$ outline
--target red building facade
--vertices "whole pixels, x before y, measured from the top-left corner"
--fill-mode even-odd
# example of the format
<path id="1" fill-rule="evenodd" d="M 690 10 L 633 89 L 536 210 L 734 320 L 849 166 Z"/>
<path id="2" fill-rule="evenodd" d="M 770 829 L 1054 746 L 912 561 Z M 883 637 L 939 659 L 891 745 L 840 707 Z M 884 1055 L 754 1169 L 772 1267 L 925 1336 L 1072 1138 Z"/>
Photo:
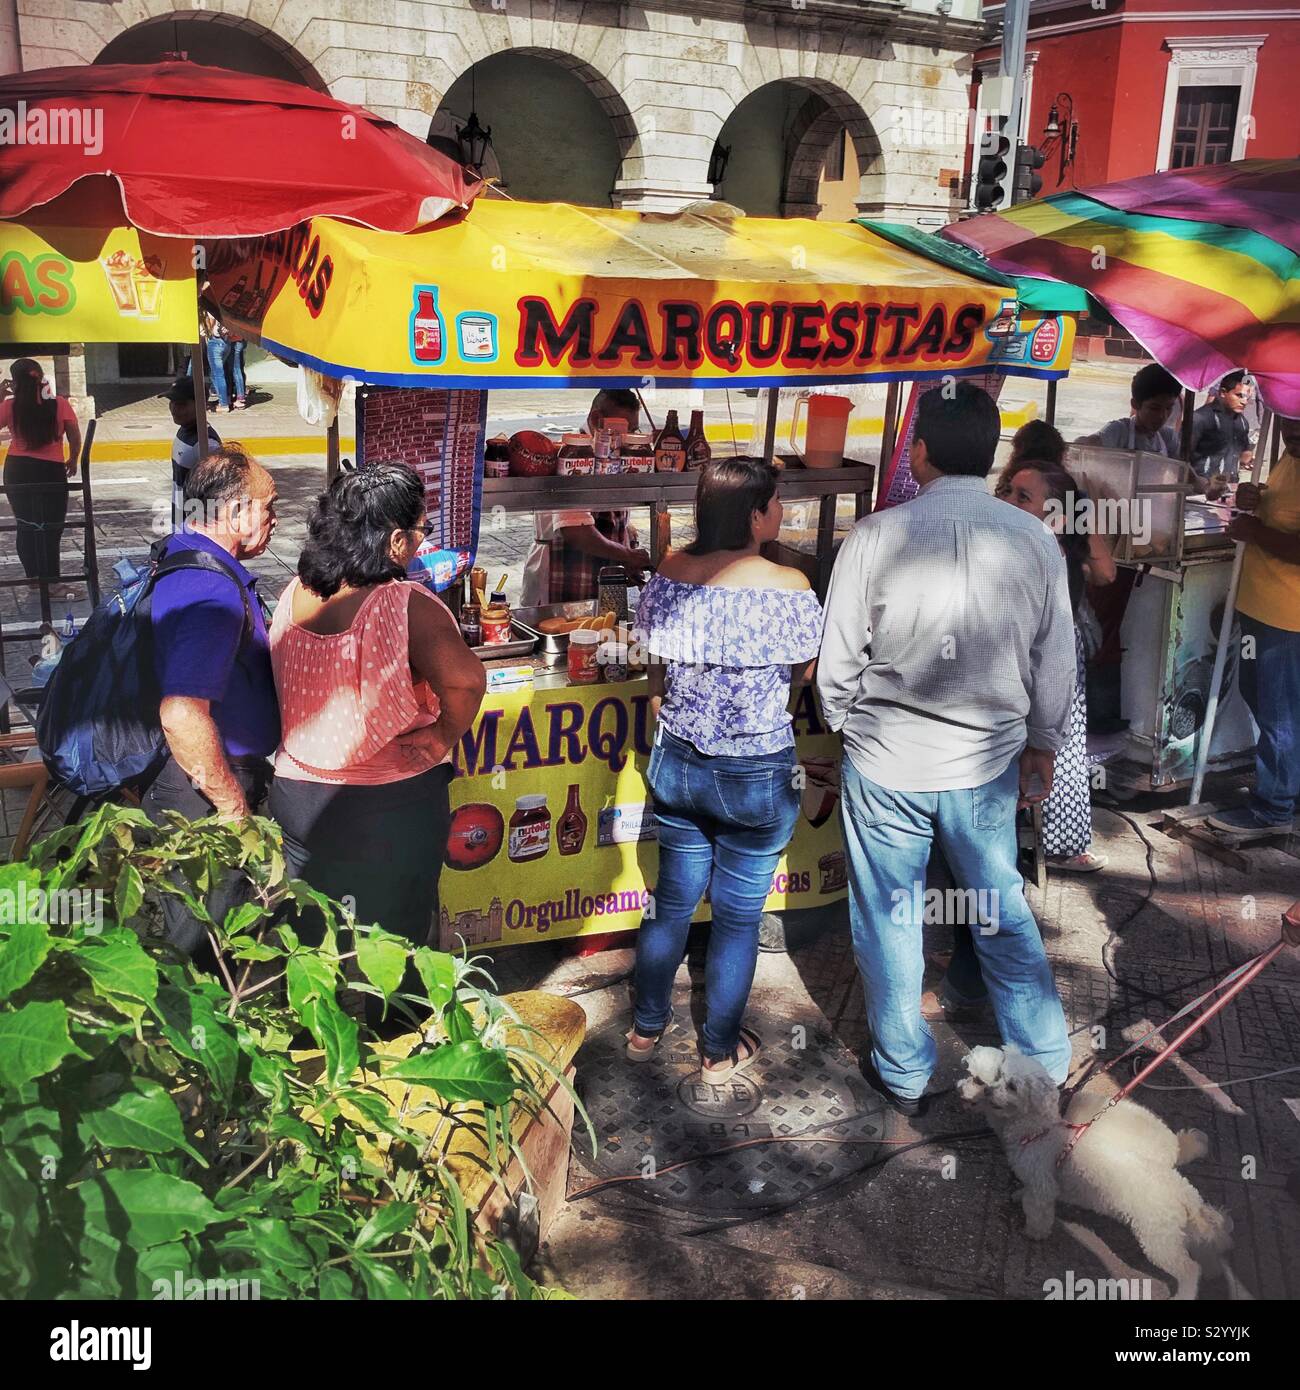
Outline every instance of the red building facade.
<path id="1" fill-rule="evenodd" d="M 1176 168 L 1248 157 L 1300 157 L 1300 5 L 1284 0 L 1032 0 L 1026 49 L 1026 92 L 1020 139 L 1046 149 L 1042 194 Z M 998 49 L 991 47 L 976 53 L 973 105 L 980 112 L 980 79 L 997 72 Z M 1001 21 L 1003 4 L 985 4 L 985 18 Z M 1053 109 L 1060 134 L 1047 134 Z"/>

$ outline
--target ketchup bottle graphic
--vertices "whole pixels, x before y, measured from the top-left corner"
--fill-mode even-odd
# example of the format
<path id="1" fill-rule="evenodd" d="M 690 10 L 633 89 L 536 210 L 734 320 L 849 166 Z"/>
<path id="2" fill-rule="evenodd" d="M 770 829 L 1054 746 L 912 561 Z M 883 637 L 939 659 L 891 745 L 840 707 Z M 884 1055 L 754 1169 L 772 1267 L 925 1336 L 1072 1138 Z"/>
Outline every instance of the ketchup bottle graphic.
<path id="1" fill-rule="evenodd" d="M 416 286 L 410 324 L 411 356 L 416 363 L 436 364 L 442 361 L 444 353 L 444 324 L 437 307 L 437 287 Z"/>

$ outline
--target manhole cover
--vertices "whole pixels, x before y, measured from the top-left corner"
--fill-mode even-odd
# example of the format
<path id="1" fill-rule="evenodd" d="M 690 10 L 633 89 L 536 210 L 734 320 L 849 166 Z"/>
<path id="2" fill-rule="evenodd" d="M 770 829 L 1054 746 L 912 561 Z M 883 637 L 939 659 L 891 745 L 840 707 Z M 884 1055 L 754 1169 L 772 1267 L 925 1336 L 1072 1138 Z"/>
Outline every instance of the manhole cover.
<path id="1" fill-rule="evenodd" d="M 630 1063 L 625 1056 L 626 1017 L 589 1038 L 577 1059 L 577 1086 L 597 1134 L 598 1150 L 593 1158 L 585 1133 L 575 1125 L 575 1149 L 592 1178 L 636 1178 L 641 1196 L 686 1210 L 724 1214 L 749 1211 L 805 1198 L 862 1168 L 879 1154 L 887 1123 L 883 1104 L 860 1078 L 855 1057 L 817 1024 L 748 1011 L 745 1022 L 764 1040 L 761 1054 L 745 1072 L 719 1087 L 701 1079 L 695 1030 L 683 1001 L 678 1001 L 676 1018 L 649 1063 Z"/>

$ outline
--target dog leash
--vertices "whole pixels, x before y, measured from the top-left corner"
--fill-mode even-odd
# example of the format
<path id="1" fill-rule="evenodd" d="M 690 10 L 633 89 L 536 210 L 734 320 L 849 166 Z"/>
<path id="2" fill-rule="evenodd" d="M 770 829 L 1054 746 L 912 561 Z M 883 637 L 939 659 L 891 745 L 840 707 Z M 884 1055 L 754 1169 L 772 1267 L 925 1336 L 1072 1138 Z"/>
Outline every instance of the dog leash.
<path id="1" fill-rule="evenodd" d="M 1058 1166 L 1066 1159 L 1084 1133 L 1108 1111 L 1125 1098 L 1150 1075 L 1173 1056 L 1186 1042 L 1260 974 L 1285 947 L 1300 945 L 1300 900 L 1283 914 L 1281 936 L 1275 944 L 1233 970 L 1222 980 L 1188 1003 L 1163 1024 L 1152 1029 L 1095 1073 L 1101 1076 L 1143 1046 L 1151 1037 L 1159 1035 L 1214 995 L 1221 994 L 1214 1004 L 1198 1017 L 1104 1104 L 1092 1118 L 1082 1123 L 1058 1122 L 1073 1131 L 1057 1160 Z M 1094 1072 L 1095 1063 L 1085 1068 L 1082 1075 L 1066 1093 L 1067 1102 Z M 1025 1140 L 1021 1144 L 1031 1143 L 1051 1132 L 1053 1126 Z"/>

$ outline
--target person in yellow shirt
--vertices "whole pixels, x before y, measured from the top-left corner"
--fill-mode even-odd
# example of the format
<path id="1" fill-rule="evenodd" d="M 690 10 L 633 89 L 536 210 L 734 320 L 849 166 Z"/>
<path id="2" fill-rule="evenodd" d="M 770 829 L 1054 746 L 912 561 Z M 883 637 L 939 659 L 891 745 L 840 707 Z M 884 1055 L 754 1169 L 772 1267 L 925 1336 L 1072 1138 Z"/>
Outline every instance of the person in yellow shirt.
<path id="1" fill-rule="evenodd" d="M 1244 637 L 1239 686 L 1258 727 L 1255 788 L 1246 806 L 1211 816 L 1208 825 L 1223 830 L 1265 836 L 1289 829 L 1300 807 L 1300 419 L 1281 419 L 1280 428 L 1286 451 L 1272 468 L 1265 487 L 1243 482 L 1237 490 L 1236 505 L 1242 514 L 1234 517 L 1227 535 L 1245 545 L 1237 605 Z"/>

